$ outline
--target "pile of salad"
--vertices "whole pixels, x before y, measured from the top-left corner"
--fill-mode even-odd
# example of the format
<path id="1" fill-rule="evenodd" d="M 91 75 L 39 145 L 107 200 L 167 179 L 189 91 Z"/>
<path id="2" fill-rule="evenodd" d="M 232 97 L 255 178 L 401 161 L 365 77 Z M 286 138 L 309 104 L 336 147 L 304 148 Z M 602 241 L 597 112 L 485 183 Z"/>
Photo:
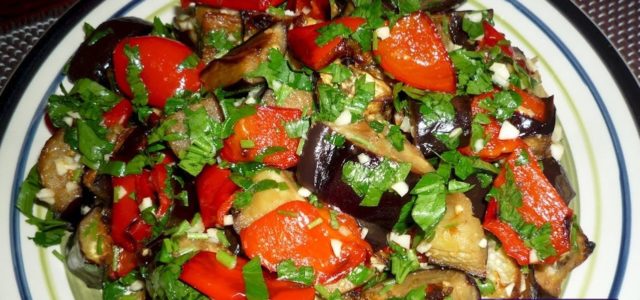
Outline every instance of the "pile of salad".
<path id="1" fill-rule="evenodd" d="M 52 133 L 21 189 L 18 208 L 38 230 L 32 240 L 42 247 L 61 245 L 62 251 L 55 251 L 71 274 L 83 280 L 89 288 L 102 290 L 103 299 L 451 299 L 560 297 L 564 279 L 591 254 L 595 245 L 585 237 L 569 204 L 575 194 L 559 161 L 563 155 L 562 130 L 556 123 L 554 100 L 544 90 L 533 59 L 529 59 L 494 26 L 493 11 L 455 11 L 461 0 L 184 0 L 171 24 L 125 17 L 108 20 L 95 28 L 85 23 L 86 38 L 69 61 L 64 72 L 73 84 L 49 98 L 45 120 Z M 33 213 L 38 204 L 49 208 L 45 217 Z"/>

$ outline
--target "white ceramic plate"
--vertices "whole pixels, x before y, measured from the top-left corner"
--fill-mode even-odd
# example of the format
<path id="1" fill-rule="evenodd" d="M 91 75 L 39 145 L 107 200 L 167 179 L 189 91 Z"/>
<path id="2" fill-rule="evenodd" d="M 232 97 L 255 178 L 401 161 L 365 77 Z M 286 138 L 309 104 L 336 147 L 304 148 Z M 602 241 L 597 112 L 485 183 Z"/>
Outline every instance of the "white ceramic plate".
<path id="1" fill-rule="evenodd" d="M 631 268 L 640 265 L 640 249 L 637 220 L 640 216 L 640 206 L 632 202 L 640 200 L 640 189 L 633 183 L 640 178 L 640 141 L 634 119 L 638 120 L 638 114 L 631 111 L 627 103 L 637 99 L 640 89 L 636 80 L 607 41 L 579 10 L 568 1 L 558 1 L 553 5 L 545 1 L 487 0 L 472 0 L 465 6 L 474 9 L 491 7 L 495 9 L 497 27 L 529 56 L 537 56 L 545 88 L 555 96 L 558 116 L 565 132 L 568 154 L 563 162 L 578 193 L 578 201 L 574 201 L 584 231 L 597 245 L 595 251 L 587 261 L 572 273 L 565 290 L 564 297 L 577 298 L 608 298 L 637 299 L 637 288 L 634 284 L 640 283 L 640 275 Z M 87 298 L 78 282 L 68 280 L 63 265 L 52 253 L 55 248 L 43 249 L 36 247 L 28 237 L 33 236 L 34 230 L 15 209 L 16 196 L 20 183 L 36 160 L 40 150 L 49 135 L 42 118 L 48 96 L 56 92 L 63 79 L 59 72 L 83 39 L 82 24 L 86 22 L 96 25 L 112 17 L 131 15 L 151 20 L 156 14 L 168 22 L 178 1 L 162 0 L 147 1 L 135 0 L 86 0 L 77 5 L 54 26 L 33 50 L 9 83 L 0 100 L 0 167 L 0 198 L 5 201 L 0 207 L 0 265 L 4 267 L 0 275 L 1 299 L 62 299 Z"/>

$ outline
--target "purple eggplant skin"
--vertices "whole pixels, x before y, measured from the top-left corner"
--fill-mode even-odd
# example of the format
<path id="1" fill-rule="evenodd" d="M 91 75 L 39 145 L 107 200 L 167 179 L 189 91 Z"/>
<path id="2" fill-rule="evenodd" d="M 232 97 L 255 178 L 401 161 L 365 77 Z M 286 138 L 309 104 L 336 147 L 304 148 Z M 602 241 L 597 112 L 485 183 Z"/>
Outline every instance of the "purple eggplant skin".
<path id="1" fill-rule="evenodd" d="M 127 37 L 147 35 L 151 32 L 153 28 L 151 23 L 142 19 L 133 17 L 122 17 L 106 21 L 99 25 L 79 47 L 69 62 L 67 74 L 71 81 L 75 81 L 81 78 L 88 78 L 99 83 L 104 86 L 110 86 L 110 76 L 113 76 L 112 71 L 112 54 L 113 50 L 119 41 Z"/>
<path id="2" fill-rule="evenodd" d="M 451 42 L 457 45 L 461 45 L 464 49 L 471 50 L 475 50 L 477 47 L 478 41 L 469 38 L 469 36 L 466 31 L 464 31 L 462 26 L 464 17 L 466 14 L 479 12 L 477 11 L 455 11 L 439 15 L 443 18 L 448 19 L 448 28 L 446 28 L 450 38 Z M 494 10 L 490 9 L 486 11 L 489 19 L 493 19 L 493 11 Z"/>
<path id="3" fill-rule="evenodd" d="M 569 204 L 576 194 L 562 166 L 552 157 L 542 159 L 542 163 L 543 173 L 552 184 L 566 203 Z"/>
<path id="4" fill-rule="evenodd" d="M 465 195 L 471 202 L 474 216 L 483 221 L 486 210 L 487 204 L 485 198 L 493 185 L 489 185 L 483 188 L 480 183 L 475 174 L 468 177 L 464 182 L 471 184 L 473 187 L 472 189 L 464 193 Z"/>
<path id="5" fill-rule="evenodd" d="M 429 13 L 434 13 L 442 11 L 452 10 L 461 5 L 465 0 L 419 0 L 421 10 L 425 10 L 431 12 Z"/>
<path id="6" fill-rule="evenodd" d="M 543 135 L 548 135 L 552 133 L 554 129 L 556 121 L 556 108 L 555 108 L 553 96 L 542 99 L 545 104 L 545 121 L 540 121 L 527 116 L 517 111 L 508 121 L 515 126 L 520 132 L 520 137 L 526 137 L 538 134 Z"/>
<path id="7" fill-rule="evenodd" d="M 384 192 L 378 206 L 374 207 L 366 207 L 360 206 L 362 198 L 356 194 L 350 186 L 342 181 L 342 167 L 348 161 L 358 162 L 358 154 L 365 153 L 372 159 L 364 165 L 371 166 L 377 166 L 382 159 L 358 147 L 347 141 L 340 147 L 336 147 L 328 138 L 333 134 L 332 130 L 324 124 L 317 123 L 308 131 L 308 138 L 305 143 L 297 169 L 296 176 L 299 183 L 317 195 L 320 200 L 358 219 L 378 226 L 382 230 L 370 230 L 370 234 L 377 231 L 386 235 L 397 221 L 402 207 L 406 203 L 412 198 L 409 194 L 401 197 L 394 192 Z M 411 189 L 419 179 L 418 175 L 410 173 L 406 181 Z"/>
<path id="8" fill-rule="evenodd" d="M 427 122 L 420 111 L 421 104 L 414 101 L 410 101 L 409 108 L 412 127 L 412 134 L 414 143 L 426 158 L 432 157 L 438 154 L 449 150 L 446 145 L 437 138 L 436 134 L 450 134 L 454 129 L 459 128 L 463 129 L 460 138 L 460 147 L 468 146 L 471 134 L 471 98 L 467 96 L 456 96 L 451 101 L 455 110 L 456 115 L 454 119 L 450 120 L 443 119 L 433 122 Z"/>

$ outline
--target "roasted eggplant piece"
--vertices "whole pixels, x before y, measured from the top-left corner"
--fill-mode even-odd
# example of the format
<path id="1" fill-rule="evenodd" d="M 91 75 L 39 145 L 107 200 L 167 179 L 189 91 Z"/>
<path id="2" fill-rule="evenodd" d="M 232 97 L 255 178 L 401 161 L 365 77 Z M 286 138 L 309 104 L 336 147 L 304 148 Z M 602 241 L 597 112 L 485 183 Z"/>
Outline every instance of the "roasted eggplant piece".
<path id="1" fill-rule="evenodd" d="M 340 89 L 346 96 L 353 97 L 355 94 L 355 81 L 362 76 L 364 76 L 366 82 L 373 82 L 375 87 L 373 100 L 369 104 L 364 112 L 365 120 L 389 120 L 392 112 L 386 109 L 393 99 L 393 92 L 390 86 L 385 82 L 373 76 L 369 73 L 350 66 L 350 69 L 353 75 L 348 79 L 340 83 Z M 327 73 L 320 73 L 319 82 L 329 85 L 332 85 L 332 75 Z"/>
<path id="2" fill-rule="evenodd" d="M 486 240 L 483 228 L 479 219 L 474 217 L 472 207 L 470 200 L 461 193 L 447 195 L 446 202 L 446 212 L 443 218 L 436 227 L 433 239 L 429 242 L 430 246 L 429 250 L 425 253 L 431 262 L 440 265 L 455 268 L 476 276 L 484 277 L 486 272 L 486 263 L 487 257 Z"/>
<path id="3" fill-rule="evenodd" d="M 208 116 L 217 122 L 221 122 L 223 118 L 223 115 L 218 103 L 214 98 L 207 98 L 198 103 L 193 104 L 186 108 L 192 111 L 195 111 L 199 109 L 204 108 Z M 186 123 L 186 115 L 184 111 L 179 111 L 172 114 L 165 119 L 165 122 L 171 122 L 171 125 L 166 133 L 170 134 L 179 134 L 188 135 L 188 127 Z M 181 157 L 190 146 L 192 141 L 188 138 L 168 142 L 170 148 L 176 156 Z"/>
<path id="4" fill-rule="evenodd" d="M 377 207 L 368 207 L 360 206 L 362 198 L 355 193 L 351 187 L 342 180 L 342 166 L 348 161 L 358 162 L 358 154 L 366 154 L 371 159 L 365 164 L 374 166 L 380 163 L 380 157 L 347 140 L 342 147 L 335 146 L 330 140 L 330 136 L 335 132 L 325 124 L 317 123 L 308 131 L 308 139 L 303 148 L 300 164 L 298 164 L 296 176 L 301 185 L 313 192 L 323 201 L 338 208 L 342 211 L 368 223 L 362 223 L 366 228 L 375 225 L 371 230 L 372 237 L 380 237 L 381 233 L 385 236 L 397 220 L 402 206 L 411 199 L 408 194 L 403 197 L 394 192 L 387 192 L 383 194 Z M 406 181 L 410 188 L 420 179 L 417 175 L 410 173 Z M 387 241 L 383 239 L 382 244 Z"/>
<path id="5" fill-rule="evenodd" d="M 301 110 L 304 115 L 310 115 L 313 111 L 313 93 L 308 91 L 293 89 L 287 97 L 282 102 L 278 102 L 272 90 L 268 89 L 263 95 L 261 103 L 267 106 L 276 106 L 288 108 L 292 108 Z"/>
<path id="6" fill-rule="evenodd" d="M 97 206 L 89 212 L 82 220 L 79 224 L 77 232 L 81 251 L 89 262 L 99 265 L 104 265 L 112 255 L 111 256 L 112 241 L 109 230 L 109 225 L 103 220 L 103 210 Z"/>
<path id="7" fill-rule="evenodd" d="M 451 119 L 443 118 L 435 119 L 427 119 L 421 111 L 422 104 L 415 101 L 410 101 L 410 114 L 412 126 L 412 135 L 414 139 L 414 143 L 426 157 L 430 157 L 448 150 L 447 146 L 438 138 L 438 135 L 450 135 L 455 130 L 461 130 L 459 135 L 460 141 L 460 146 L 463 147 L 469 144 L 471 133 L 471 123 L 472 119 L 471 112 L 471 99 L 467 96 L 463 97 L 459 96 L 452 99 L 451 102 L 455 110 L 455 118 Z"/>
<path id="8" fill-rule="evenodd" d="M 253 182 L 258 182 L 264 180 L 272 180 L 279 183 L 285 183 L 288 189 L 282 189 L 276 188 L 257 192 L 253 195 L 249 205 L 241 209 L 240 213 L 235 217 L 234 224 L 234 228 L 238 232 L 252 224 L 256 220 L 286 203 L 293 201 L 306 201 L 298 193 L 299 188 L 291 173 L 287 171 L 278 171 L 270 169 L 264 169 L 253 176 Z"/>
<path id="9" fill-rule="evenodd" d="M 534 275 L 536 283 L 543 294 L 554 297 L 559 297 L 562 289 L 562 285 L 564 281 L 573 269 L 577 267 L 589 257 L 595 248 L 595 243 L 589 241 L 578 224 L 573 224 L 575 231 L 575 243 L 570 252 L 563 254 L 556 263 L 548 264 L 535 265 L 534 270 Z"/>
<path id="10" fill-rule="evenodd" d="M 93 288 L 100 288 L 102 285 L 102 280 L 104 272 L 104 268 L 109 262 L 112 256 L 112 240 L 109 232 L 108 225 L 104 222 L 101 208 L 94 208 L 85 216 L 79 224 L 76 232 L 71 240 L 69 240 L 69 248 L 66 257 L 66 261 L 69 271 L 85 282 L 88 287 Z"/>
<path id="11" fill-rule="evenodd" d="M 122 17 L 107 21 L 101 24 L 88 36 L 75 53 L 70 61 L 67 76 L 73 81 L 83 78 L 88 78 L 99 83 L 104 86 L 110 86 L 112 74 L 112 60 L 113 50 L 118 42 L 127 37 L 146 35 L 152 31 L 152 26 L 148 21 L 133 17 Z"/>
<path id="12" fill-rule="evenodd" d="M 224 56 L 209 63 L 205 69 L 201 72 L 201 79 L 208 90 L 213 91 L 220 87 L 227 87 L 237 83 L 243 79 L 248 73 L 255 70 L 262 62 L 267 61 L 270 49 L 274 48 L 281 51 L 285 51 L 286 47 L 286 26 L 280 22 L 271 27 L 257 34 L 241 45 L 233 49 Z"/>
<path id="13" fill-rule="evenodd" d="M 378 300 L 387 299 L 396 297 L 401 298 L 414 289 L 419 288 L 424 288 L 428 290 L 427 299 L 443 299 L 447 297 L 456 300 L 463 300 L 480 299 L 480 294 L 473 280 L 462 272 L 451 270 L 430 269 L 415 272 L 407 276 L 403 283 L 395 285 L 389 289 L 385 288 L 384 284 L 379 284 L 363 292 L 363 299 Z"/>
<path id="14" fill-rule="evenodd" d="M 48 204 L 53 212 L 64 215 L 71 215 L 79 209 L 79 200 L 82 195 L 82 189 L 79 183 L 83 168 L 79 161 L 79 154 L 72 150 L 70 146 L 64 141 L 65 129 L 59 129 L 47 141 L 40 154 L 37 165 L 41 183 L 43 188 L 37 195 L 39 199 Z"/>
<path id="15" fill-rule="evenodd" d="M 543 173 L 552 184 L 557 191 L 567 204 L 575 197 L 576 193 L 573 188 L 567 176 L 565 171 L 561 165 L 552 157 L 549 157 L 542 160 Z"/>
<path id="16" fill-rule="evenodd" d="M 466 1 L 464 0 L 420 0 L 420 9 L 428 11 L 432 13 L 448 10 L 452 10 L 460 5 Z"/>
<path id="17" fill-rule="evenodd" d="M 490 9 L 485 11 L 456 11 L 446 12 L 442 11 L 431 16 L 443 40 L 443 43 L 450 51 L 460 47 L 469 50 L 475 50 L 479 41 L 471 39 L 467 33 L 463 28 L 463 20 L 467 14 L 478 13 L 486 13 L 490 19 L 493 18 L 493 10 Z"/>
<path id="18" fill-rule="evenodd" d="M 553 96 L 541 100 L 545 103 L 545 109 L 544 120 L 540 121 L 530 117 L 526 111 L 519 109 L 508 121 L 515 126 L 520 132 L 520 137 L 526 137 L 536 135 L 549 135 L 554 131 L 556 120 L 556 109 L 554 103 Z"/>
<path id="19" fill-rule="evenodd" d="M 510 298 L 514 299 L 521 298 L 532 298 L 535 294 L 529 276 L 523 273 L 519 265 L 511 258 L 507 255 L 502 247 L 498 246 L 494 240 L 489 240 L 487 247 L 488 253 L 486 278 L 493 283 L 495 290 L 491 295 L 483 295 L 490 298 Z"/>
<path id="20" fill-rule="evenodd" d="M 228 10 L 216 9 L 198 5 L 195 9 L 195 18 L 198 25 L 199 33 L 199 46 L 202 59 L 206 64 L 216 58 L 221 56 L 218 50 L 214 46 L 211 41 L 211 36 L 217 32 L 221 32 L 226 39 L 235 47 L 242 42 L 242 20 L 239 12 Z"/>
<path id="21" fill-rule="evenodd" d="M 472 175 L 463 181 L 473 186 L 472 189 L 463 194 L 471 201 L 473 211 L 473 215 L 480 220 L 484 219 L 485 211 L 486 213 L 487 202 L 485 198 L 491 188 L 491 185 L 487 185 L 486 187 L 482 187 L 482 185 L 480 181 L 476 175 Z"/>
<path id="22" fill-rule="evenodd" d="M 552 143 L 551 136 L 549 135 L 535 135 L 523 138 L 523 140 L 527 145 L 533 153 L 538 160 L 546 158 L 551 156 L 550 147 Z"/>
<path id="23" fill-rule="evenodd" d="M 395 161 L 408 163 L 412 166 L 411 171 L 417 174 L 421 175 L 434 170 L 430 163 L 424 157 L 417 148 L 405 140 L 403 151 L 399 151 L 393 147 L 387 138 L 382 135 L 377 133 L 365 122 L 361 122 L 345 125 L 338 125 L 331 123 L 326 124 L 334 131 L 342 135 L 355 145 L 378 156 L 388 158 Z"/>

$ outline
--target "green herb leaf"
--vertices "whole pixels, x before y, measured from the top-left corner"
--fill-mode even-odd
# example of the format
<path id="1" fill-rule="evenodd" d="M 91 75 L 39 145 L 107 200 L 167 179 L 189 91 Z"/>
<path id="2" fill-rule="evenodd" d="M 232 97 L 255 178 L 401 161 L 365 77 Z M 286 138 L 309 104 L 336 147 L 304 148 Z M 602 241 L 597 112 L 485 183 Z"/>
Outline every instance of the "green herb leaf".
<path id="1" fill-rule="evenodd" d="M 493 96 L 493 99 L 489 98 L 481 100 L 478 106 L 488 111 L 491 115 L 495 116 L 497 120 L 504 121 L 510 118 L 514 113 L 517 108 L 521 105 L 522 101 L 521 96 L 517 93 L 513 91 L 500 91 Z"/>
<path id="2" fill-rule="evenodd" d="M 319 34 L 315 41 L 318 46 L 323 46 L 327 44 L 335 38 L 340 37 L 347 38 L 352 34 L 352 30 L 344 24 L 340 23 L 331 23 L 327 25 L 317 29 L 317 31 Z"/>
<path id="3" fill-rule="evenodd" d="M 331 81 L 332 83 L 339 84 L 352 77 L 353 74 L 349 67 L 339 63 L 335 62 L 328 66 L 318 72 L 332 75 Z"/>
<path id="4" fill-rule="evenodd" d="M 245 75 L 250 78 L 257 77 L 264 77 L 269 87 L 274 91 L 277 103 L 282 103 L 289 95 L 293 89 L 308 91 L 313 91 L 313 84 L 310 76 L 306 73 L 293 71 L 289 65 L 284 55 L 276 48 L 269 49 L 268 60 L 259 65 L 257 69 Z"/>
<path id="5" fill-rule="evenodd" d="M 400 246 L 394 242 L 390 242 L 389 246 L 393 251 L 390 256 L 391 268 L 391 273 L 394 275 L 397 282 L 399 284 L 403 283 L 407 276 L 412 272 L 419 269 L 420 265 L 416 255 L 414 251 L 410 249 L 406 249 Z"/>
<path id="6" fill-rule="evenodd" d="M 399 126 L 394 125 L 390 125 L 389 130 L 387 136 L 387 138 L 391 143 L 394 148 L 399 151 L 403 151 L 404 147 L 405 137 L 401 130 Z"/>
<path id="7" fill-rule="evenodd" d="M 342 299 L 340 291 L 337 289 L 330 291 L 324 286 L 320 285 L 315 285 L 314 287 L 316 291 L 322 299 L 327 300 L 340 300 Z"/>
<path id="8" fill-rule="evenodd" d="M 77 120 L 78 144 L 78 149 L 82 155 L 81 162 L 91 168 L 97 170 L 104 163 L 105 155 L 110 154 L 113 150 L 114 145 L 108 142 L 105 137 L 98 136 L 98 133 L 94 129 L 98 125 L 90 126 L 88 122 L 81 120 Z"/>
<path id="9" fill-rule="evenodd" d="M 191 54 L 185 58 L 177 68 L 177 71 L 180 72 L 185 69 L 194 69 L 199 65 L 200 61 L 199 57 L 195 54 Z"/>
<path id="10" fill-rule="evenodd" d="M 95 45 L 98 41 L 107 36 L 114 33 L 112 29 L 111 28 L 107 28 L 107 29 L 97 31 L 93 30 L 87 42 L 87 45 L 91 46 Z"/>
<path id="11" fill-rule="evenodd" d="M 399 9 L 401 15 L 402 14 L 409 14 L 414 12 L 420 10 L 421 6 L 421 1 L 419 0 L 393 0 L 394 5 Z"/>
<path id="12" fill-rule="evenodd" d="M 481 295 L 483 296 L 487 296 L 492 295 L 495 291 L 495 286 L 493 282 L 489 279 L 479 280 L 481 279 L 475 279 L 476 285 L 480 291 Z"/>
<path id="13" fill-rule="evenodd" d="M 267 288 L 263 275 L 259 256 L 254 258 L 250 261 L 242 268 L 242 272 L 245 284 L 245 290 L 246 296 L 248 300 L 266 300 L 269 298 L 269 294 Z"/>
<path id="14" fill-rule="evenodd" d="M 420 300 L 427 299 L 426 291 L 426 287 L 424 286 L 420 286 L 409 291 L 402 299 L 405 300 Z"/>
<path id="15" fill-rule="evenodd" d="M 444 179 L 435 173 L 426 173 L 419 181 L 411 192 L 412 194 L 416 195 L 415 203 L 411 213 L 413 219 L 420 228 L 424 231 L 426 236 L 431 236 L 434 232 L 435 228 L 444 216 L 446 208 L 446 191 Z"/>
<path id="16" fill-rule="evenodd" d="M 309 266 L 304 266 L 296 267 L 295 263 L 290 259 L 279 263 L 277 267 L 277 271 L 278 279 L 291 281 L 306 285 L 311 285 L 315 280 L 315 276 L 313 268 Z"/>
<path id="17" fill-rule="evenodd" d="M 299 138 L 306 137 L 307 131 L 309 130 L 310 126 L 310 122 L 309 118 L 300 118 L 302 119 L 285 122 L 284 127 L 288 137 L 293 138 Z"/>
<path id="18" fill-rule="evenodd" d="M 342 180 L 346 183 L 363 199 L 360 204 L 362 206 L 377 206 L 383 193 L 389 190 L 394 183 L 404 181 L 412 166 L 407 163 L 398 163 L 385 158 L 376 165 L 370 166 L 366 166 L 357 162 L 348 161 L 343 165 L 342 174 Z"/>
<path id="19" fill-rule="evenodd" d="M 484 56 L 481 52 L 477 52 L 461 49 L 450 52 L 450 57 L 457 72 L 458 78 L 457 86 L 459 94 L 465 94 L 478 95 L 493 90 L 493 84 L 491 79 L 492 74 L 483 60 Z"/>
<path id="20" fill-rule="evenodd" d="M 160 18 L 156 17 L 154 17 L 153 24 L 153 28 L 151 34 L 151 35 L 158 36 L 171 39 L 174 39 L 173 28 L 174 27 L 170 24 L 165 24 Z"/>
<path id="21" fill-rule="evenodd" d="M 215 58 L 219 58 L 223 56 L 241 42 L 240 31 L 230 33 L 223 29 L 218 29 L 208 32 L 206 35 L 204 41 L 205 46 L 212 47 L 216 49 Z"/>
<path id="22" fill-rule="evenodd" d="M 347 276 L 347 278 L 350 282 L 356 286 L 360 286 L 367 282 L 368 281 L 374 276 L 375 272 L 373 269 L 368 268 L 363 265 L 359 265 L 351 271 Z"/>
<path id="23" fill-rule="evenodd" d="M 484 28 L 482 24 L 482 20 L 479 22 L 475 22 L 471 21 L 468 17 L 464 16 L 462 22 L 462 28 L 468 35 L 470 39 L 475 39 L 483 35 L 484 33 Z M 466 14 L 472 14 L 481 13 L 479 12 L 470 12 Z"/>
<path id="24" fill-rule="evenodd" d="M 126 71 L 126 78 L 131 88 L 131 91 L 133 95 L 132 103 L 137 113 L 140 120 L 144 121 L 151 112 L 147 106 L 148 100 L 148 92 L 146 87 L 141 78 L 143 67 L 138 46 L 124 45 L 124 53 L 128 60 Z"/>

